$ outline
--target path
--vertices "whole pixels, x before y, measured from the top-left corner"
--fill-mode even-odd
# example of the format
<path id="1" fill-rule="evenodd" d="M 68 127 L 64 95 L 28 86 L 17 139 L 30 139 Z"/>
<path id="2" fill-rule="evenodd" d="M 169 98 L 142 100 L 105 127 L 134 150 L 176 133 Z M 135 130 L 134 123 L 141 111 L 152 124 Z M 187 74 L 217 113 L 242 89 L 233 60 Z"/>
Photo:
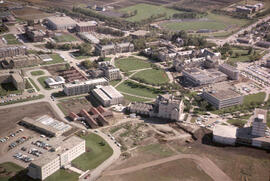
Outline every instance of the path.
<path id="1" fill-rule="evenodd" d="M 232 181 L 230 177 L 229 177 L 219 168 L 209 159 L 205 157 L 200 157 L 196 155 L 190 154 L 180 154 L 173 156 L 157 160 L 142 164 L 136 165 L 138 166 L 133 166 L 128 168 L 117 170 L 109 171 L 103 174 L 105 176 L 109 176 L 120 175 L 129 173 L 137 171 L 144 169 L 162 164 L 176 160 L 183 159 L 191 159 L 200 166 L 201 169 L 207 174 L 215 181 Z"/>

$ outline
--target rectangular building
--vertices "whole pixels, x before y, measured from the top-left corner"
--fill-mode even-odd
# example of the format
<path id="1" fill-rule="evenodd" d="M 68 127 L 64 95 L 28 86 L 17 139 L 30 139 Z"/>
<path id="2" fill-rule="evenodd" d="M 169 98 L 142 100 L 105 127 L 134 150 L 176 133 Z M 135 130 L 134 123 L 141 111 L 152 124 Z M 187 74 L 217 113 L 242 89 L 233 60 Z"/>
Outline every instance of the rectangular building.
<path id="1" fill-rule="evenodd" d="M 101 102 L 103 106 L 109 106 L 118 104 L 122 104 L 124 101 L 124 96 L 120 93 L 112 86 L 98 86 L 97 88 L 92 91 L 93 95 Z"/>
<path id="2" fill-rule="evenodd" d="M 29 176 L 34 179 L 38 179 L 43 180 L 45 179 L 60 169 L 60 168 L 65 166 L 71 163 L 71 161 L 78 157 L 85 152 L 85 140 L 82 139 L 76 136 L 73 136 L 65 140 L 59 145 L 55 147 L 53 152 L 49 152 L 45 153 L 40 158 L 33 161 L 32 162 L 28 167 L 28 176 Z"/>
<path id="3" fill-rule="evenodd" d="M 95 53 L 100 56 L 104 56 L 112 54 L 121 53 L 131 52 L 134 51 L 134 45 L 131 43 L 117 43 L 119 44 L 102 45 L 99 44 L 95 46 Z"/>
<path id="4" fill-rule="evenodd" d="M 239 74 L 240 74 L 238 69 L 230 65 L 226 64 L 223 64 L 219 66 L 219 71 L 220 71 L 227 75 L 230 79 L 235 80 L 239 80 Z"/>
<path id="5" fill-rule="evenodd" d="M 243 103 L 243 96 L 240 94 L 230 89 L 219 89 L 221 90 L 216 90 L 204 91 L 202 95 L 203 98 L 211 104 L 217 109 L 220 109 L 236 105 L 239 105 Z"/>
<path id="6" fill-rule="evenodd" d="M 26 53 L 26 47 L 24 46 L 7 46 L 3 47 L 0 47 L 0 59 L 3 58 L 15 56 L 20 55 L 25 55 Z"/>
<path id="7" fill-rule="evenodd" d="M 12 57 L 5 58 L 1 63 L 2 63 L 2 67 L 8 69 L 18 68 L 29 67 L 38 65 L 42 63 L 41 59 L 37 56 L 33 54 L 29 54 L 31 55 L 20 55 Z"/>
<path id="8" fill-rule="evenodd" d="M 235 127 L 231 127 L 223 125 L 216 125 L 213 130 L 213 141 L 221 144 L 228 145 L 232 145 L 234 146 L 236 142 L 237 128 Z"/>
<path id="9" fill-rule="evenodd" d="M 70 28 L 74 28 L 76 26 L 77 22 L 71 18 L 67 16 L 63 16 L 59 17 L 55 16 L 56 17 L 50 17 L 46 18 L 48 26 L 52 29 L 57 30 L 65 30 Z"/>
<path id="10" fill-rule="evenodd" d="M 88 21 L 86 22 L 80 22 L 76 24 L 76 28 L 75 28 L 77 32 L 91 32 L 96 30 L 97 26 L 97 22 L 95 21 Z"/>
<path id="11" fill-rule="evenodd" d="M 265 131 L 267 126 L 266 124 L 267 114 L 267 110 L 259 109 L 255 109 L 254 115 L 254 119 L 252 125 L 252 129 L 251 134 L 256 137 L 264 137 L 265 135 Z"/>
<path id="12" fill-rule="evenodd" d="M 104 78 L 97 78 L 99 79 L 95 79 L 84 81 L 78 82 L 80 81 L 76 81 L 73 83 L 69 83 L 64 85 L 64 90 L 63 90 L 65 94 L 69 96 L 83 94 L 88 93 L 94 88 L 98 85 L 105 85 L 103 86 L 110 84 L 107 82 L 109 81 Z"/>
<path id="13" fill-rule="evenodd" d="M 0 71 L 0 84 L 5 83 L 11 83 L 15 86 L 17 90 L 19 90 L 23 91 L 25 88 L 25 82 L 24 78 L 20 73 L 19 71 L 15 71 L 14 69 L 13 73 L 10 73 L 10 71 L 5 70 L 1 70 L 3 71 Z"/>

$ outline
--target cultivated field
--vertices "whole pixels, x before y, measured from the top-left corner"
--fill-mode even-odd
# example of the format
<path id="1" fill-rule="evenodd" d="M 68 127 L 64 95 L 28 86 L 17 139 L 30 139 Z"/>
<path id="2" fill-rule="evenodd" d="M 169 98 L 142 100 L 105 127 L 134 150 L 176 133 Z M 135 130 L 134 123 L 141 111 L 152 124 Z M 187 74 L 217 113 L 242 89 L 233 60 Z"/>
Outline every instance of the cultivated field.
<path id="1" fill-rule="evenodd" d="M 17 17 L 24 20 L 33 20 L 38 19 L 45 18 L 49 16 L 50 16 L 50 14 L 40 11 L 40 10 L 28 7 L 25 7 L 21 9 L 12 10 L 12 11 L 15 15 Z"/>

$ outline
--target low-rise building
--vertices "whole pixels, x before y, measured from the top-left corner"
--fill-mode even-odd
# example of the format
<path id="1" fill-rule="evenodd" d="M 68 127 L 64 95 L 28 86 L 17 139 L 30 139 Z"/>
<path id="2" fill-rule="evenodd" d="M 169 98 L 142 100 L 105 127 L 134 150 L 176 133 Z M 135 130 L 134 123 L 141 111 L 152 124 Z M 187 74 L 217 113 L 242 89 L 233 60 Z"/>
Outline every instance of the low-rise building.
<path id="1" fill-rule="evenodd" d="M 103 86 L 110 84 L 107 82 L 109 81 L 104 78 L 96 78 L 98 79 L 94 79 L 85 81 L 75 81 L 72 83 L 68 83 L 63 85 L 64 89 L 63 90 L 65 94 L 69 96 L 83 94 L 88 93 L 98 85 L 105 85 Z"/>
<path id="2" fill-rule="evenodd" d="M 29 54 L 31 55 L 20 55 L 12 57 L 8 57 L 4 59 L 1 63 L 2 63 L 2 67 L 6 69 L 11 69 L 18 68 L 29 67 L 38 65 L 42 63 L 39 57 L 33 54 Z"/>
<path id="3" fill-rule="evenodd" d="M 227 75 L 230 79 L 235 80 L 239 80 L 239 77 L 240 73 L 238 69 L 237 68 L 227 64 L 223 64 L 219 66 L 219 71 L 220 71 Z"/>
<path id="4" fill-rule="evenodd" d="M 119 104 L 122 104 L 124 101 L 124 96 L 119 92 L 112 86 L 97 86 L 97 88 L 93 89 L 92 92 L 95 97 L 101 102 L 103 106 L 107 107 L 108 106 Z"/>
<path id="5" fill-rule="evenodd" d="M 61 168 L 66 166 L 71 163 L 71 161 L 78 157 L 86 151 L 85 144 L 85 140 L 82 139 L 76 136 L 72 136 L 72 137 L 62 141 L 60 145 L 54 146 L 53 151 L 51 152 L 44 153 L 40 158 L 36 159 L 30 163 L 28 167 L 28 171 L 27 175 L 34 179 L 44 180 L 51 175 L 57 171 Z"/>
<path id="6" fill-rule="evenodd" d="M 26 47 L 24 46 L 3 46 L 5 47 L 0 47 L 0 59 L 2 58 L 11 57 L 19 55 L 25 55 L 26 53 Z"/>
<path id="7" fill-rule="evenodd" d="M 270 48 L 270 42 L 266 41 L 260 41 L 256 43 L 256 47 L 257 46 L 265 48 Z"/>
<path id="8" fill-rule="evenodd" d="M 134 45 L 131 43 L 119 43 L 117 44 L 103 45 L 97 44 L 95 47 L 95 53 L 100 56 L 104 56 L 112 54 L 121 53 L 131 52 L 134 51 Z"/>
<path id="9" fill-rule="evenodd" d="M 79 32 L 78 35 L 80 38 L 88 42 L 95 44 L 99 44 L 100 42 L 100 40 L 93 35 L 87 32 Z"/>
<path id="10" fill-rule="evenodd" d="M 71 18 L 67 16 L 53 16 L 55 17 L 50 17 L 46 18 L 48 26 L 52 29 L 55 30 L 65 30 L 67 29 L 76 27 L 77 22 Z"/>
<path id="11" fill-rule="evenodd" d="M 236 127 L 232 127 L 223 125 L 216 125 L 213 130 L 213 141 L 218 143 L 226 145 L 230 145 L 234 146 L 236 142 L 237 129 Z"/>
<path id="12" fill-rule="evenodd" d="M 36 29 L 33 27 L 28 26 L 25 31 L 25 34 L 30 41 L 35 42 L 42 42 L 45 36 L 46 36 L 46 32 L 44 32 L 41 30 Z"/>
<path id="13" fill-rule="evenodd" d="M 75 28 L 77 32 L 89 32 L 96 31 L 97 25 L 98 25 L 96 21 L 89 21 L 85 22 L 81 22 L 77 23 Z"/>
<path id="14" fill-rule="evenodd" d="M 248 14 L 246 15 L 251 14 L 253 13 L 251 12 L 253 12 L 251 8 L 248 8 L 244 6 L 237 6 L 236 8 L 236 12 L 243 13 L 244 14 Z"/>
<path id="15" fill-rule="evenodd" d="M 56 76 L 55 78 L 47 78 L 45 81 L 46 84 L 51 88 L 58 87 L 64 84 L 65 84 L 65 79 L 64 78 L 60 76 Z"/>

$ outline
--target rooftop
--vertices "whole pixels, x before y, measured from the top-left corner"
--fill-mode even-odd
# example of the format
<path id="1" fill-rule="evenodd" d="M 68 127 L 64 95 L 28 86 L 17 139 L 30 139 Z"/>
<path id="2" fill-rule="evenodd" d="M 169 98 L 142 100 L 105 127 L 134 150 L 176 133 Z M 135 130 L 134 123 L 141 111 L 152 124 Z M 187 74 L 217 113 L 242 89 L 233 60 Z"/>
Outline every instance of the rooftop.
<path id="1" fill-rule="evenodd" d="M 95 21 L 88 21 L 84 22 L 80 22 L 76 24 L 79 26 L 96 26 L 97 24 L 97 22 Z"/>
<path id="2" fill-rule="evenodd" d="M 223 137 L 230 138 L 234 138 L 236 139 L 237 128 L 236 127 L 232 127 L 223 125 L 216 125 L 213 130 L 213 135 Z"/>
<path id="3" fill-rule="evenodd" d="M 237 97 L 242 96 L 242 95 L 230 89 L 221 89 L 223 90 L 219 89 L 221 90 L 214 90 L 208 91 L 208 93 L 217 99 L 222 100 L 230 99 L 233 98 Z"/>
<path id="4" fill-rule="evenodd" d="M 57 25 L 63 25 L 68 23 L 69 24 L 77 24 L 77 22 L 71 18 L 67 16 L 60 16 L 62 17 L 58 16 L 54 16 L 52 17 L 48 17 L 47 19 Z"/>

